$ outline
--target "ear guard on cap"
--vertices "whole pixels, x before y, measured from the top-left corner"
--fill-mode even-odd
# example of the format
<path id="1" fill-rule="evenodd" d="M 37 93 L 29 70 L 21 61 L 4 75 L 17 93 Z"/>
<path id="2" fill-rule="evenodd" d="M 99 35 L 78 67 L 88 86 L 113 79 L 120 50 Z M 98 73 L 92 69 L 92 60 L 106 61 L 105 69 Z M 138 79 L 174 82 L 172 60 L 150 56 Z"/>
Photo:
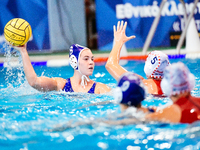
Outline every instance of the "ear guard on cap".
<path id="1" fill-rule="evenodd" d="M 69 62 L 72 68 L 77 70 L 78 68 L 78 62 L 77 58 L 73 55 L 72 54 L 69 58 Z"/>
<path id="2" fill-rule="evenodd" d="M 70 51 L 69 56 L 69 62 L 73 69 L 78 70 L 78 62 L 80 55 L 82 51 L 83 50 L 87 48 L 77 44 L 72 44 L 74 45 L 70 46 L 70 50 L 68 51 Z"/>

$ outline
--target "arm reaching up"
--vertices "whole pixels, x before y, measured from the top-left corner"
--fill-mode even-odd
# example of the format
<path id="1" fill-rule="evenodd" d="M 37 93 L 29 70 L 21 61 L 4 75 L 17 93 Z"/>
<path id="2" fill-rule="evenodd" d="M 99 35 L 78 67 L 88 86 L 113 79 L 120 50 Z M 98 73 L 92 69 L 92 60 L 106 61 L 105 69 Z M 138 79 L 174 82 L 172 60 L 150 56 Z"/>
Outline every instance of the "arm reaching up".
<path id="1" fill-rule="evenodd" d="M 37 77 L 37 76 L 34 70 L 32 65 L 26 48 L 26 44 L 20 47 L 13 47 L 17 50 L 20 51 L 21 57 L 22 57 L 24 70 L 27 80 L 30 85 L 31 86 L 36 89 L 40 91 L 45 91 L 43 92 L 57 90 L 62 89 L 65 83 L 65 80 L 61 78 L 56 78 L 42 77 Z"/>
<path id="2" fill-rule="evenodd" d="M 117 29 L 115 25 L 113 26 L 114 36 L 114 45 L 112 50 L 107 61 L 106 66 L 107 71 L 117 80 L 118 80 L 121 75 L 126 72 L 128 71 L 123 68 L 123 67 L 119 65 L 120 55 L 121 49 L 124 43 L 136 37 L 134 36 L 127 37 L 125 33 L 127 25 L 127 22 L 119 21 L 117 25 Z"/>

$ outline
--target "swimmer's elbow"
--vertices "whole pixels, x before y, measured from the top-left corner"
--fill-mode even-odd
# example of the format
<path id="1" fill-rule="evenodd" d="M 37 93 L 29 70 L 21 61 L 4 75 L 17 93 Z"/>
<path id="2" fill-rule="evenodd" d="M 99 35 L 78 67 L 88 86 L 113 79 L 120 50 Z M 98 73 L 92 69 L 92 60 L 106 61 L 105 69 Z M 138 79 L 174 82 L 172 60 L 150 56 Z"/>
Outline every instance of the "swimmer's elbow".
<path id="1" fill-rule="evenodd" d="M 51 84 L 49 85 L 46 81 L 45 83 L 45 78 L 43 77 L 37 78 L 39 77 L 35 78 L 32 80 L 28 81 L 29 85 L 35 89 L 39 91 L 44 92 L 55 90 Z"/>
<path id="2" fill-rule="evenodd" d="M 109 69 L 112 68 L 115 64 L 114 59 L 113 59 L 109 57 L 107 61 L 105 67 L 107 68 L 105 69 Z"/>
<path id="3" fill-rule="evenodd" d="M 33 81 L 28 81 L 29 85 L 33 88 L 40 91 L 43 91 L 43 87 L 42 89 L 41 86 L 39 86 L 36 80 L 31 80 Z"/>
<path id="4" fill-rule="evenodd" d="M 107 62 L 105 66 L 106 69 L 111 75 L 117 71 L 114 70 L 117 70 L 115 69 L 119 67 L 117 67 L 112 63 Z"/>
<path id="5" fill-rule="evenodd" d="M 36 85 L 36 80 L 28 80 L 28 82 L 31 87 L 35 87 Z"/>
<path id="6" fill-rule="evenodd" d="M 105 66 L 106 70 L 108 71 L 110 68 L 110 63 L 108 61 Z"/>

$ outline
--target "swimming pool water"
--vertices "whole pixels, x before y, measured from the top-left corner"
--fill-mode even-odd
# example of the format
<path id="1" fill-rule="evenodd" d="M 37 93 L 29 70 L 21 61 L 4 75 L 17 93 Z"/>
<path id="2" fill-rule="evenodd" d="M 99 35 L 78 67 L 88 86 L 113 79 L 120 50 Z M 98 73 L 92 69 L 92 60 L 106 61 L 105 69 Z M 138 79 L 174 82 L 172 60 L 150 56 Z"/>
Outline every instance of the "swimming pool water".
<path id="1" fill-rule="evenodd" d="M 109 125 L 102 123 L 95 123 L 90 125 L 86 125 L 71 127 L 70 126 L 74 123 L 79 122 L 95 121 L 101 118 L 113 119 L 117 119 L 118 114 L 120 114 L 119 106 L 117 104 L 95 105 L 90 105 L 97 102 L 101 102 L 114 99 L 111 94 L 103 95 L 95 95 L 79 93 L 74 93 L 70 94 L 61 92 L 48 92 L 46 93 L 38 92 L 28 85 L 23 72 L 23 68 L 21 64 L 18 66 L 12 67 L 8 65 L 6 68 L 0 67 L 0 121 L 0 149 L 11 150 L 15 149 L 24 150 L 46 149 L 53 150 L 65 149 L 69 150 L 80 149 L 113 149 L 142 150 L 173 149 L 181 150 L 200 149 L 200 123 L 196 122 L 192 124 L 172 124 L 155 122 L 139 123 L 124 126 L 120 125 Z M 38 76 L 60 77 L 67 78 L 72 76 L 73 72 L 72 68 L 68 66 L 64 67 L 59 67 L 33 66 Z M 104 65 L 96 64 L 94 74 L 90 78 L 98 82 L 102 82 L 113 88 L 116 86 L 116 82 L 108 73 L 105 69 Z M 181 61 L 185 63 L 196 77 L 196 84 L 195 88 L 192 92 L 192 95 L 200 96 L 199 89 L 199 80 L 200 60 L 184 59 L 171 59 L 170 63 Z M 123 66 L 128 70 L 139 74 L 145 77 L 143 69 L 144 65 L 144 61 L 130 61 Z M 143 103 L 144 106 L 162 106 L 171 102 L 168 98 L 157 98 L 149 96 Z M 58 125 L 70 127 L 66 129 L 62 131 L 51 131 L 59 126 Z"/>

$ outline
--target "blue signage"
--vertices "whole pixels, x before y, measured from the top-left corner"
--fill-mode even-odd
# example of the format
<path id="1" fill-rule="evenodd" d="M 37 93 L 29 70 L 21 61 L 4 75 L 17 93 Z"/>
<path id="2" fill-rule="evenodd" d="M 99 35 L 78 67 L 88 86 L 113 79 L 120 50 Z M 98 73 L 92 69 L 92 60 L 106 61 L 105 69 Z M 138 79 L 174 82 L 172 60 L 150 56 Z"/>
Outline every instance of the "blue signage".
<path id="1" fill-rule="evenodd" d="M 22 0 L 4 0 L 0 2 L 0 11 L 1 9 L 0 16 L 0 47 L 1 51 L 4 43 L 4 26 L 6 25 L 8 21 L 14 18 L 20 18 L 24 19 L 29 22 L 31 26 L 33 35 L 27 46 L 28 51 L 29 50 L 43 50 L 41 49 L 50 50 L 49 34 L 48 17 L 47 0 L 30 0 L 26 1 Z"/>
<path id="2" fill-rule="evenodd" d="M 101 50 L 111 50 L 113 43 L 113 25 L 117 25 L 118 20 L 124 20 L 128 23 L 126 32 L 127 36 L 134 35 L 137 37 L 136 38 L 127 42 L 126 47 L 131 49 L 136 48 L 142 48 L 144 44 L 154 19 L 157 15 L 159 11 L 159 7 L 161 3 L 161 0 L 144 0 L 140 1 L 132 0 L 96 0 L 96 16 L 98 36 L 98 48 Z M 150 47 L 170 47 L 170 34 L 175 32 L 179 33 L 183 30 L 185 25 L 183 4 L 181 4 L 179 0 L 168 0 L 165 4 L 162 10 L 160 20 L 154 36 L 152 41 Z M 194 13 L 195 21 L 198 30 L 200 30 L 200 2 L 199 2 L 196 9 Z M 185 4 L 188 15 L 192 11 L 192 7 L 194 6 L 193 0 L 185 0 L 186 4 Z"/>

